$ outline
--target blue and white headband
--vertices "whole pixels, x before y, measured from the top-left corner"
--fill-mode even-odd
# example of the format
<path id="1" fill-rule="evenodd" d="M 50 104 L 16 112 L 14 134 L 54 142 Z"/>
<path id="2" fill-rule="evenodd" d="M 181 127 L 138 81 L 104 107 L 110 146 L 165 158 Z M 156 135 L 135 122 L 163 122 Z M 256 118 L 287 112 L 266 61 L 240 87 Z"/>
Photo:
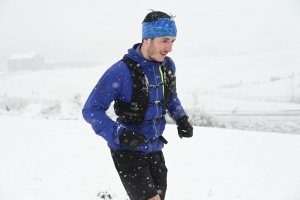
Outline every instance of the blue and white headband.
<path id="1" fill-rule="evenodd" d="M 174 20 L 166 18 L 161 18 L 157 20 L 150 22 L 143 22 L 142 25 L 142 39 L 153 38 L 165 36 L 175 36 L 176 38 L 177 32 L 176 26 Z"/>

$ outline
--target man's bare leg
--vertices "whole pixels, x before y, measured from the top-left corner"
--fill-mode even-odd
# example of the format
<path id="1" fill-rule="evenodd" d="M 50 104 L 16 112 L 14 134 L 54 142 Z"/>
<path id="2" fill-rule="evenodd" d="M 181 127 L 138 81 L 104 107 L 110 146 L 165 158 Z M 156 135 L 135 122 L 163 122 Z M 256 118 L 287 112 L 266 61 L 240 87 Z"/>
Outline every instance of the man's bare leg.
<path id="1" fill-rule="evenodd" d="M 157 193 L 157 195 L 149 199 L 150 200 L 161 200 L 159 195 Z"/>

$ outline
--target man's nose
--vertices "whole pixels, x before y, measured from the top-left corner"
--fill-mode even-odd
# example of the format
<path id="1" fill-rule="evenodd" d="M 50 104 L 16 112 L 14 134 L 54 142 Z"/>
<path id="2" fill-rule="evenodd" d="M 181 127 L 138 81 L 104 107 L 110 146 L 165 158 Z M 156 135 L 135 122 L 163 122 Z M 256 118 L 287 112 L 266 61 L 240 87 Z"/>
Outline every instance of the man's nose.
<path id="1" fill-rule="evenodd" d="M 167 52 L 171 52 L 172 50 L 172 45 L 174 44 L 171 43 L 166 45 L 164 50 Z"/>

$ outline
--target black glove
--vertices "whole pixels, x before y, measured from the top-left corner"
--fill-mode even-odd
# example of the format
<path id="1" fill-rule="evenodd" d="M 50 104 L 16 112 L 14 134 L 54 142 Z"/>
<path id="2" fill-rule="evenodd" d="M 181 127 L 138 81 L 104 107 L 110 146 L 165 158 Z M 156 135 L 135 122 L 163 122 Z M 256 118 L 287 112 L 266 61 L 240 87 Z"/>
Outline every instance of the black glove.
<path id="1" fill-rule="evenodd" d="M 186 116 L 184 116 L 178 119 L 176 125 L 177 123 L 178 134 L 180 138 L 185 137 L 192 137 L 193 135 L 193 128 L 188 121 L 188 117 Z"/>
<path id="2" fill-rule="evenodd" d="M 137 131 L 131 131 L 124 128 L 122 132 L 119 137 L 120 142 L 129 150 L 131 151 L 135 151 L 137 148 L 139 146 L 147 140 L 146 136 L 141 133 Z"/>

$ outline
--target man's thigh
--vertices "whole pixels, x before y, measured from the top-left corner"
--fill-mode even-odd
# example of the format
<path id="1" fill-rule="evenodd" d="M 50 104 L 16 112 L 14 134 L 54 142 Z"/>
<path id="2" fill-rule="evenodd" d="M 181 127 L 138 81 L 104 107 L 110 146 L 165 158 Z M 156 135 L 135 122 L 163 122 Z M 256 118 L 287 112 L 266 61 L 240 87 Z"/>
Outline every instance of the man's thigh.
<path id="1" fill-rule="evenodd" d="M 151 162 L 150 170 L 152 175 L 153 181 L 156 187 L 158 194 L 160 194 L 162 200 L 164 198 L 167 187 L 167 172 L 168 172 L 165 162 L 164 156 L 162 152 L 158 152 L 150 156 Z"/>
<path id="2" fill-rule="evenodd" d="M 157 194 L 164 195 L 166 188 L 166 182 L 167 170 L 165 166 L 164 160 L 162 156 L 162 153 L 146 154 L 140 152 L 122 151 L 115 151 L 111 150 L 112 156 L 116 168 L 119 174 L 121 180 L 130 198 L 135 200 L 144 199 L 149 199 Z"/>

